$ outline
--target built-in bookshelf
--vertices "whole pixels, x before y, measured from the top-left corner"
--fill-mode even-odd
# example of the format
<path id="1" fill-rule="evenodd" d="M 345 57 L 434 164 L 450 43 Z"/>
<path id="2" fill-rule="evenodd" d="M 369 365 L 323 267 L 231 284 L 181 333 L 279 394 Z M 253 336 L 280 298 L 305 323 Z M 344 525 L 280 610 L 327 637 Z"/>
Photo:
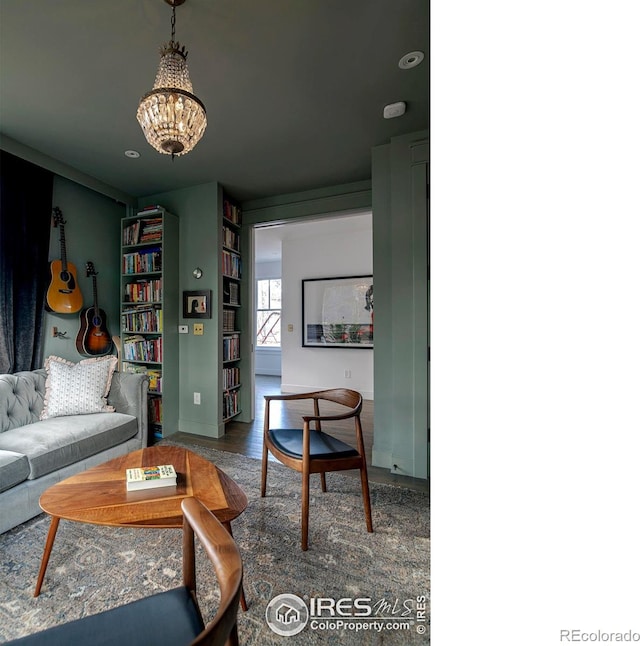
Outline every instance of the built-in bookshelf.
<path id="1" fill-rule="evenodd" d="M 220 254 L 222 282 L 222 370 L 221 378 L 222 394 L 222 419 L 223 423 L 241 414 L 240 391 L 242 387 L 240 363 L 241 359 L 241 349 L 240 344 L 241 334 L 240 323 L 242 263 L 241 246 L 241 208 L 227 195 L 223 194 L 222 243 Z"/>
<path id="2" fill-rule="evenodd" d="M 138 211 L 136 215 L 122 219 L 121 254 L 121 311 L 120 332 L 122 347 L 122 371 L 142 373 L 149 375 L 149 443 L 154 443 L 178 430 L 178 339 L 177 335 L 179 294 L 178 287 L 178 218 L 159 206 L 155 205 Z"/>

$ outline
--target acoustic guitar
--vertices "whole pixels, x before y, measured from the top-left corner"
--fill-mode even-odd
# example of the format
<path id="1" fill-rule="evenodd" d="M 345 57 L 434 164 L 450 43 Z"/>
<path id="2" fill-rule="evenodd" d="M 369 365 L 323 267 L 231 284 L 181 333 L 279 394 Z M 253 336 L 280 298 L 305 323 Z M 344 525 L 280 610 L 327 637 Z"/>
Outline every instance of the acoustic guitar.
<path id="1" fill-rule="evenodd" d="M 83 303 L 82 295 L 77 280 L 76 268 L 73 263 L 67 261 L 65 234 L 65 222 L 60 208 L 54 207 L 54 227 L 60 227 L 60 259 L 50 262 L 51 280 L 46 296 L 47 304 L 50 310 L 63 314 L 71 314 L 81 310 Z"/>
<path id="2" fill-rule="evenodd" d="M 93 297 L 94 303 L 92 307 L 85 308 L 80 315 L 80 328 L 76 340 L 76 348 L 80 354 L 96 356 L 111 353 L 113 342 L 106 325 L 106 313 L 98 307 L 97 273 L 92 262 L 87 262 L 86 267 L 86 275 L 93 278 Z"/>

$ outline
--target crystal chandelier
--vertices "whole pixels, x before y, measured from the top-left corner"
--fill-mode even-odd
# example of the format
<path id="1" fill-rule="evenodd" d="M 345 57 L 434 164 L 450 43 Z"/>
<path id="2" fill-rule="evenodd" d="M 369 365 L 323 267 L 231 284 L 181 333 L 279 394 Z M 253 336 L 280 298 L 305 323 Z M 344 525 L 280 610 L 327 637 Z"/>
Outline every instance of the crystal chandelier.
<path id="1" fill-rule="evenodd" d="M 194 94 L 186 60 L 188 53 L 175 39 L 175 7 L 183 4 L 186 0 L 165 0 L 172 8 L 171 31 L 171 41 L 160 48 L 161 58 L 153 89 L 142 97 L 137 112 L 137 119 L 149 144 L 159 152 L 173 157 L 183 155 L 191 151 L 201 138 L 207 125 L 205 106 Z"/>

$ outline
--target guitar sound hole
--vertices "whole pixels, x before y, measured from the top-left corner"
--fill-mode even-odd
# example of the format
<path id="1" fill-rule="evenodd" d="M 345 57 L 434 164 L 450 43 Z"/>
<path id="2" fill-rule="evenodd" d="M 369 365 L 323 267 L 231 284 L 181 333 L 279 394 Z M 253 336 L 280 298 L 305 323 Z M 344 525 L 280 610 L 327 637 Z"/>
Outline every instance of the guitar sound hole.
<path id="1" fill-rule="evenodd" d="M 93 307 L 92 309 L 91 307 L 92 319 L 92 325 L 95 327 L 100 328 L 102 325 L 102 319 L 100 315 L 100 311 L 95 307 Z M 99 332 L 99 330 L 98 330 L 93 333 L 98 332 Z"/>
<path id="2" fill-rule="evenodd" d="M 72 273 L 68 271 L 62 271 L 60 274 L 60 278 L 62 282 L 67 283 L 69 289 L 71 290 L 75 289 L 75 281 Z"/>

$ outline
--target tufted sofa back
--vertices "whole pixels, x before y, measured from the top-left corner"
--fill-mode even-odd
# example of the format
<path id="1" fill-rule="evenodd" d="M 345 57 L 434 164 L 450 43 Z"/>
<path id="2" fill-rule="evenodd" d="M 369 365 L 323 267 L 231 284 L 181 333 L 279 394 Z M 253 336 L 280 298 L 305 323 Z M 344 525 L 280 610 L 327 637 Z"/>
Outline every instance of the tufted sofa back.
<path id="1" fill-rule="evenodd" d="M 0 374 L 0 432 L 27 425 L 39 421 L 39 417 L 44 405 L 44 400 L 46 372 L 43 368 L 38 370 L 21 372 L 13 374 Z"/>

